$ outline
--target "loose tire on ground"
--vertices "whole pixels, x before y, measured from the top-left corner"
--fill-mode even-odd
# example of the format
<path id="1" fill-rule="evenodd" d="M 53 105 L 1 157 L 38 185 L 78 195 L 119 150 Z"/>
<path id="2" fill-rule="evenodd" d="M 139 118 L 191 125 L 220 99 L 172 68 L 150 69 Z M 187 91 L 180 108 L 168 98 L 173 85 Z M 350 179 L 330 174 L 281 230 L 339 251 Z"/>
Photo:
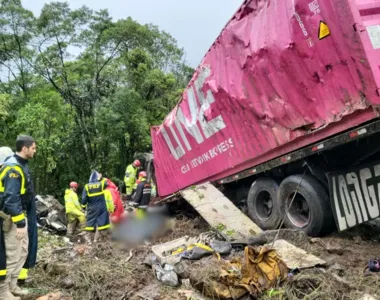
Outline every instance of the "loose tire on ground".
<path id="1" fill-rule="evenodd" d="M 281 222 L 277 199 L 277 195 L 279 187 L 276 181 L 270 178 L 258 178 L 251 186 L 249 192 L 247 201 L 248 209 L 248 214 L 253 221 L 260 227 L 265 230 L 278 228 Z"/>
<path id="2" fill-rule="evenodd" d="M 328 194 L 322 184 L 317 181 L 312 175 L 292 175 L 283 180 L 278 191 L 278 201 L 281 215 L 287 228 L 297 229 L 305 231 L 307 235 L 313 236 L 317 236 L 325 234 L 331 231 L 334 227 L 334 220 Z M 290 204 L 293 198 L 294 197 L 293 203 L 289 209 L 287 208 Z M 298 191 L 295 197 L 293 196 L 297 190 L 298 186 Z"/>

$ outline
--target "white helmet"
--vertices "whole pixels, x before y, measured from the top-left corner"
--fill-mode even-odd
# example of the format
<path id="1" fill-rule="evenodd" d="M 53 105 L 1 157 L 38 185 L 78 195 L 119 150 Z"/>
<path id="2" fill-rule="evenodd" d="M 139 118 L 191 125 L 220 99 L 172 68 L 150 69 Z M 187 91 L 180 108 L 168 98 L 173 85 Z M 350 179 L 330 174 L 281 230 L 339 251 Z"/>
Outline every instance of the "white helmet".
<path id="1" fill-rule="evenodd" d="M 10 149 L 12 148 L 6 147 L 0 147 L 0 165 L 4 164 L 4 163 L 6 159 L 7 158 L 13 155 L 14 154 L 12 150 Z"/>

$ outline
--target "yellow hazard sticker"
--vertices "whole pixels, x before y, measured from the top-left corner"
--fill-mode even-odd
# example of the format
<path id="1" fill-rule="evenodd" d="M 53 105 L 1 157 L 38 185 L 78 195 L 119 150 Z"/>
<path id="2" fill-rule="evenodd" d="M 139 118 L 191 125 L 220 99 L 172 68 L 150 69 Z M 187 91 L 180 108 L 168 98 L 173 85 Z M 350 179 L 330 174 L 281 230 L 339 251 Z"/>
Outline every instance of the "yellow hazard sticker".
<path id="1" fill-rule="evenodd" d="M 325 22 L 321 21 L 320 22 L 319 27 L 319 31 L 318 36 L 319 40 L 321 40 L 329 36 L 330 36 L 331 33 L 329 28 L 327 24 Z"/>

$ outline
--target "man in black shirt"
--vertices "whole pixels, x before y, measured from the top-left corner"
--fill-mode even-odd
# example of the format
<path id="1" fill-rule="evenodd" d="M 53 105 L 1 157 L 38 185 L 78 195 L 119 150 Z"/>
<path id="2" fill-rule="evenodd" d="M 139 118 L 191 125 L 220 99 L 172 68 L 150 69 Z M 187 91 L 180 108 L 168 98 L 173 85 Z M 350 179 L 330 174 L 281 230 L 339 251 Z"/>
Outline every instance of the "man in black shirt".
<path id="1" fill-rule="evenodd" d="M 137 186 L 136 191 L 136 193 L 134 197 L 134 201 L 136 206 L 148 206 L 151 198 L 151 186 L 147 180 L 147 175 L 145 171 L 143 171 L 139 173 L 140 182 Z"/>

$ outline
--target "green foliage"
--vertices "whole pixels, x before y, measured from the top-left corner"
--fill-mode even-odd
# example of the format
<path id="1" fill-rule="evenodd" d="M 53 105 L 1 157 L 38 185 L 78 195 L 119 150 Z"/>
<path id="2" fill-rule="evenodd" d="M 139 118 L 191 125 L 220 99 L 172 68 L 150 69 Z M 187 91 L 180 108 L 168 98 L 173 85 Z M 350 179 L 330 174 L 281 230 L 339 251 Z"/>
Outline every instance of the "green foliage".
<path id="1" fill-rule="evenodd" d="M 107 10 L 93 11 L 85 6 L 73 11 L 66 2 L 49 2 L 43 7 L 39 17 L 22 7 L 21 0 L 0 0 L 0 73 L 2 77 L 0 84 L 0 145 L 13 145 L 17 135 L 23 133 L 32 135 L 37 141 L 38 154 L 31 164 L 38 193 L 60 194 L 71 179 L 86 184 L 91 169 L 95 168 L 114 180 L 122 179 L 127 164 L 131 162 L 136 154 L 151 150 L 150 126 L 159 124 L 176 103 L 194 70 L 183 63 L 183 52 L 172 37 L 152 24 L 142 25 L 130 18 L 113 21 Z"/>
<path id="2" fill-rule="evenodd" d="M 0 94 L 0 121 L 4 122 L 9 116 L 11 108 L 11 104 L 12 104 L 11 100 L 10 95 L 6 94 Z"/>

